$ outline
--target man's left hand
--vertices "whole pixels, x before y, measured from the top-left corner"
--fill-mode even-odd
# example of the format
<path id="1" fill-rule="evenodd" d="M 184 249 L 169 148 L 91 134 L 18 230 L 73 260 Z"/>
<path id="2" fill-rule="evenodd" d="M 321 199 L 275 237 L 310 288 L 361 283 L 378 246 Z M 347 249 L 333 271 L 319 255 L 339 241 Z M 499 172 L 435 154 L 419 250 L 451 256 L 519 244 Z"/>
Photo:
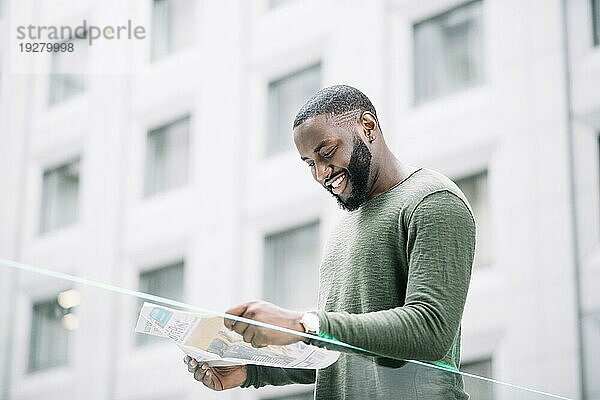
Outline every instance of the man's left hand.
<path id="1" fill-rule="evenodd" d="M 270 303 L 262 301 L 253 301 L 236 306 L 225 312 L 228 314 L 238 316 L 304 333 L 304 328 L 300 322 L 303 316 L 302 312 L 287 310 Z M 264 347 L 268 345 L 285 345 L 297 342 L 302 340 L 301 336 L 296 335 L 254 325 L 229 319 L 225 319 L 225 326 L 243 336 L 244 341 L 250 343 L 254 347 Z"/>

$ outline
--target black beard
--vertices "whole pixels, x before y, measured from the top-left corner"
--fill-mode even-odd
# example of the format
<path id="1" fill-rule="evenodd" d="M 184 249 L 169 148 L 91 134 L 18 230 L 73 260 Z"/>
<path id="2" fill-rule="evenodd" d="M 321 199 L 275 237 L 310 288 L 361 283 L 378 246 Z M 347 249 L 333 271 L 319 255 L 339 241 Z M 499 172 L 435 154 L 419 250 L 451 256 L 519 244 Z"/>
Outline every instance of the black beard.
<path id="1" fill-rule="evenodd" d="M 348 168 L 347 174 L 348 184 L 351 184 L 352 192 L 346 201 L 342 200 L 338 195 L 334 194 L 330 188 L 327 189 L 336 199 L 340 208 L 346 211 L 353 211 L 359 208 L 367 199 L 369 191 L 368 189 L 371 161 L 372 155 L 365 143 L 359 137 L 355 136 L 353 143 L 353 148 Z"/>

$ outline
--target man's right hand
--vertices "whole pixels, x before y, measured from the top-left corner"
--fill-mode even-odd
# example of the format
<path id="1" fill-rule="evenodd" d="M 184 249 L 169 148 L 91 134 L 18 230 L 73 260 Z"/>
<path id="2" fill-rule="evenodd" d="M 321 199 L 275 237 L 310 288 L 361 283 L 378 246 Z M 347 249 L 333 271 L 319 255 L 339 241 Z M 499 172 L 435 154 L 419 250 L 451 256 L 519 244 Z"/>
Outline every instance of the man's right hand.
<path id="1" fill-rule="evenodd" d="M 206 363 L 201 364 L 196 360 L 187 355 L 184 358 L 184 362 L 187 366 L 189 372 L 193 374 L 195 380 L 202 382 L 207 387 L 213 390 L 219 391 L 238 387 L 246 382 L 247 376 L 247 370 L 245 365 L 235 366 L 211 367 Z"/>

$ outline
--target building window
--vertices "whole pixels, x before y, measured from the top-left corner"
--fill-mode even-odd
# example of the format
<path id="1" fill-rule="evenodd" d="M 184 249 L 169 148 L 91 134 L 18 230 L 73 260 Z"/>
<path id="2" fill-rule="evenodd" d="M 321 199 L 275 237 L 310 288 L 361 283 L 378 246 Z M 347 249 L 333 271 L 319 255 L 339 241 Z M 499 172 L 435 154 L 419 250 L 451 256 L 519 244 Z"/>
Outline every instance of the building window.
<path id="1" fill-rule="evenodd" d="M 152 15 L 152 31 L 151 56 L 152 60 L 156 60 L 184 47 L 192 43 L 194 22 L 195 0 L 153 0 Z"/>
<path id="2" fill-rule="evenodd" d="M 144 187 L 144 192 L 145 196 L 151 196 L 186 184 L 188 179 L 189 145 L 190 116 L 184 117 L 152 130 L 148 131 L 147 136 Z"/>
<path id="3" fill-rule="evenodd" d="M 318 285 L 319 246 L 319 225 L 317 221 L 309 224 L 266 236 L 264 242 L 264 295 L 265 299 L 285 308 L 297 310 L 306 310 L 315 309 L 317 305 Z"/>
<path id="4" fill-rule="evenodd" d="M 593 312 L 585 313 L 583 320 L 583 337 L 584 359 L 584 378 L 586 381 L 586 393 L 582 398 L 591 399 L 595 399 L 600 398 L 600 382 L 597 378 L 596 362 L 600 356 L 600 309 Z"/>
<path id="5" fill-rule="evenodd" d="M 48 104 L 51 106 L 64 101 L 82 93 L 85 91 L 85 73 L 87 70 L 87 51 L 88 45 L 85 39 L 79 38 L 64 42 L 68 44 L 72 43 L 75 51 L 71 52 L 51 52 L 51 72 L 49 76 L 49 93 Z"/>
<path id="6" fill-rule="evenodd" d="M 184 297 L 184 261 L 178 261 L 178 262 L 140 273 L 139 280 L 139 291 L 177 301 L 183 301 Z M 136 335 L 136 346 L 144 345 L 160 341 L 160 339 L 149 335 Z M 140 300 L 136 312 L 136 317 L 144 302 Z"/>
<path id="7" fill-rule="evenodd" d="M 313 400 L 314 398 L 314 391 L 303 391 L 301 392 L 293 393 L 272 397 L 264 398 L 261 400 Z"/>
<path id="8" fill-rule="evenodd" d="M 470 377 L 464 377 L 465 389 L 472 399 L 489 400 L 493 400 L 494 396 L 493 389 L 493 384 L 487 381 L 482 380 Z M 463 372 L 483 377 L 492 378 L 492 361 L 490 357 L 486 359 L 464 363 L 461 366 L 460 370 Z"/>
<path id="9" fill-rule="evenodd" d="M 593 42 L 595 46 L 600 45 L 600 0 L 591 0 L 592 15 L 593 33 Z"/>
<path id="10" fill-rule="evenodd" d="M 80 294 L 74 290 L 68 290 L 60 293 L 57 297 L 32 303 L 29 359 L 28 364 L 28 371 L 33 372 L 49 368 L 66 365 L 68 361 L 69 331 L 77 329 L 78 321 L 72 310 L 79 304 Z"/>
<path id="11" fill-rule="evenodd" d="M 477 245 L 474 263 L 475 267 L 489 266 L 492 261 L 492 250 L 491 227 L 487 179 L 487 170 L 480 173 L 459 179 L 455 181 L 457 185 L 464 193 L 472 208 L 476 220 L 477 232 Z"/>
<path id="12" fill-rule="evenodd" d="M 318 64 L 269 83 L 268 92 L 269 101 L 268 108 L 268 124 L 266 146 L 266 155 L 269 156 L 283 151 L 287 151 L 293 149 L 292 125 L 296 114 L 301 106 L 312 96 L 319 90 L 321 83 L 321 66 Z"/>
<path id="13" fill-rule="evenodd" d="M 274 9 L 279 7 L 282 6 L 293 3 L 299 1 L 297 0 L 269 0 L 268 3 L 269 10 L 270 9 Z"/>
<path id="14" fill-rule="evenodd" d="M 79 159 L 69 163 L 44 171 L 43 176 L 42 199 L 41 203 L 40 224 L 40 232 L 44 233 L 73 223 L 77 220 L 78 210 L 79 184 Z"/>
<path id="15" fill-rule="evenodd" d="M 414 41 L 414 99 L 416 104 L 460 90 L 483 81 L 482 1 L 473 1 L 414 25 L 413 29 Z"/>

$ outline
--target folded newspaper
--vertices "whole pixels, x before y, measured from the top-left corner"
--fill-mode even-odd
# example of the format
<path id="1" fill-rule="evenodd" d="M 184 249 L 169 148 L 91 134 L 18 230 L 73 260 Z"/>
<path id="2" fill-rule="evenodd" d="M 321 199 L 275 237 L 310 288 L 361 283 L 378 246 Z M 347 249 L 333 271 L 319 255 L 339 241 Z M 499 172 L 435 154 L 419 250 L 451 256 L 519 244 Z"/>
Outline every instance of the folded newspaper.
<path id="1" fill-rule="evenodd" d="M 145 302 L 140 312 L 135 330 L 136 332 L 170 339 L 185 353 L 200 362 L 206 362 L 212 366 L 221 366 L 251 364 L 289 368 L 322 369 L 336 362 L 339 356 L 338 352 L 327 350 L 300 342 L 284 346 L 268 346 L 261 348 L 254 348 L 248 343 L 244 342 L 242 336 L 225 328 L 224 323 L 224 318 L 201 314 L 181 311 L 151 303 Z"/>

